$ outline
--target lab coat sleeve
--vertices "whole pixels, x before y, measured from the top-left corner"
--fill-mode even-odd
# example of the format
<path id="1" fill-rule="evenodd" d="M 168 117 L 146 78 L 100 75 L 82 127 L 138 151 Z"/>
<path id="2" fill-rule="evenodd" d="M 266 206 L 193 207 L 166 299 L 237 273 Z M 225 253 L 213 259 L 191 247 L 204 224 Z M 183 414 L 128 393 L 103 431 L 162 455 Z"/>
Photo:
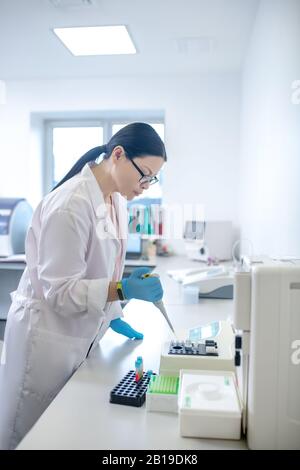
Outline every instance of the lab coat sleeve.
<path id="1" fill-rule="evenodd" d="M 112 306 L 111 308 L 112 308 L 111 320 L 124 317 L 123 308 L 122 310 L 121 302 L 119 301 L 115 301 Z M 124 256 L 126 255 L 123 255 L 122 265 L 120 273 L 120 279 L 122 279 L 124 272 Z M 125 212 L 126 210 L 126 205 L 124 208 Z"/>
<path id="2" fill-rule="evenodd" d="M 115 301 L 113 304 L 112 308 L 111 306 L 112 311 L 111 320 L 117 319 L 118 318 L 122 318 L 124 316 L 120 301 Z"/>
<path id="3" fill-rule="evenodd" d="M 96 316 L 103 316 L 108 294 L 109 278 L 85 279 L 86 269 L 86 254 L 89 241 L 90 225 L 88 218 L 85 213 L 81 215 L 65 210 L 58 210 L 43 220 L 38 251 L 38 276 L 41 283 L 45 299 L 53 310 L 62 315 L 86 313 Z"/>

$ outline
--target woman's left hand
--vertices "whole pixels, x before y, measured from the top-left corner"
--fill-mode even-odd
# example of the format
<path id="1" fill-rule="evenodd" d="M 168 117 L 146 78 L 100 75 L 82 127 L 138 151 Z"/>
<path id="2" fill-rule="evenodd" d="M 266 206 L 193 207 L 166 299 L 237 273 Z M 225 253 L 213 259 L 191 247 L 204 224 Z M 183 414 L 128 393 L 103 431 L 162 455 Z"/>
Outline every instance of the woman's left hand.
<path id="1" fill-rule="evenodd" d="M 127 323 L 120 318 L 116 318 L 118 319 L 115 319 L 110 322 L 110 326 L 112 329 L 114 331 L 131 339 L 139 340 L 143 339 L 143 334 L 136 331 Z"/>

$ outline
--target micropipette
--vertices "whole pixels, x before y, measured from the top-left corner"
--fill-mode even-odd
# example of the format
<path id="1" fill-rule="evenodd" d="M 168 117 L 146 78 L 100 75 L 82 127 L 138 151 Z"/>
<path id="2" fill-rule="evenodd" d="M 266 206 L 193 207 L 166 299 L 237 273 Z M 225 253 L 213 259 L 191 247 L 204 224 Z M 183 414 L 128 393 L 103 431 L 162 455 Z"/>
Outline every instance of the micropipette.
<path id="1" fill-rule="evenodd" d="M 160 311 L 164 317 L 168 324 L 168 325 L 175 336 L 177 337 L 173 326 L 169 318 L 165 308 L 164 304 L 162 300 L 158 301 L 153 303 Z M 152 274 L 148 274 L 142 275 L 143 278 L 152 277 L 159 277 L 159 275 L 154 273 Z"/>

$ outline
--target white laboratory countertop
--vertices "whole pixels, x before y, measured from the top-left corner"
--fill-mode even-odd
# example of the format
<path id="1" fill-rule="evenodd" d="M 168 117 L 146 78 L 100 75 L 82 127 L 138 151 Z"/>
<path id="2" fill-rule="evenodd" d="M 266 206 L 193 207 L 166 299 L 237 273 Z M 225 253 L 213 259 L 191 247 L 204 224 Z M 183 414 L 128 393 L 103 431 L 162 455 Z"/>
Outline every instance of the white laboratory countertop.
<path id="1" fill-rule="evenodd" d="M 76 372 L 57 396 L 35 425 L 19 445 L 17 449 L 92 449 L 96 450 L 131 449 L 162 450 L 199 449 L 247 449 L 245 440 L 236 441 L 211 439 L 183 438 L 179 435 L 178 415 L 146 411 L 145 404 L 139 408 L 109 403 L 110 392 L 129 370 L 134 368 L 134 363 L 137 356 L 142 356 L 145 370 L 150 369 L 158 373 L 162 342 L 173 339 L 164 318 L 152 304 L 132 299 L 124 309 L 125 319 L 136 329 L 144 333 L 144 341 L 131 341 L 109 329 L 99 345 Z M 180 285 L 167 276 L 166 271 L 170 269 L 182 269 L 201 266 L 199 263 L 193 262 L 184 257 L 158 258 L 156 271 L 160 274 L 164 288 L 164 301 L 171 320 L 179 337 L 186 338 L 188 329 L 215 320 L 223 320 L 232 315 L 232 300 L 201 299 L 198 304 L 187 305 L 183 303 Z"/>

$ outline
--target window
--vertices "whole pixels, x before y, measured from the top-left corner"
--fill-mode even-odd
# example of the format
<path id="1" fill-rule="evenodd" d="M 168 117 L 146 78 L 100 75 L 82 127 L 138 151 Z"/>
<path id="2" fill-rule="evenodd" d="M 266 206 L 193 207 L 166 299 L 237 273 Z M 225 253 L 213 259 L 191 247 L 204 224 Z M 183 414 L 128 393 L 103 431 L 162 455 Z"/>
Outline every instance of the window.
<path id="1" fill-rule="evenodd" d="M 78 159 L 91 148 L 98 146 L 103 144 L 103 127 L 53 127 L 53 185 L 57 184 L 66 174 Z"/>
<path id="2" fill-rule="evenodd" d="M 44 194 L 48 193 L 67 173 L 78 159 L 91 148 L 102 145 L 104 140 L 104 129 L 102 123 L 98 121 L 81 121 L 46 121 L 46 156 L 43 169 L 43 186 Z"/>

